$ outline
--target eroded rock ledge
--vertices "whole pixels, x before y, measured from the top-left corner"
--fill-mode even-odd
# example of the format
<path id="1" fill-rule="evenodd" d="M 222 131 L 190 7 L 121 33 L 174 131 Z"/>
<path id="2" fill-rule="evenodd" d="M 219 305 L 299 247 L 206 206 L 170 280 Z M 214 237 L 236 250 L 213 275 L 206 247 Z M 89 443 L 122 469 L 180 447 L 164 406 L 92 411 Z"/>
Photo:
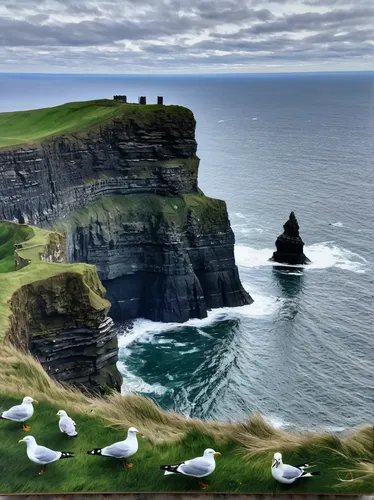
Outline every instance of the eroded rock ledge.
<path id="1" fill-rule="evenodd" d="M 122 379 L 116 367 L 118 355 L 118 344 L 112 320 L 106 316 L 111 304 L 104 298 L 105 290 L 100 282 L 95 267 L 85 264 L 65 264 L 65 240 L 62 234 L 29 227 L 32 231 L 32 235 L 25 243 L 17 243 L 15 253 L 15 270 L 0 275 L 2 285 L 7 292 L 0 294 L 0 330 L 5 333 L 0 340 L 11 343 L 17 348 L 30 351 L 38 359 L 49 374 L 58 380 L 70 383 L 90 391 L 103 392 L 110 388 L 120 389 Z M 12 224 L 0 222 L 0 235 L 6 226 L 9 236 Z"/>

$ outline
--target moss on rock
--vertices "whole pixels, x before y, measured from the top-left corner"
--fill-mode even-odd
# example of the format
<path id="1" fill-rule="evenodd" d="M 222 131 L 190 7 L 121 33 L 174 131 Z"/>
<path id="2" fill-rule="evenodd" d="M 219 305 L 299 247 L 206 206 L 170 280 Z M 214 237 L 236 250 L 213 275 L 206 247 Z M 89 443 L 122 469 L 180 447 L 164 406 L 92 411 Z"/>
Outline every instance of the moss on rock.
<path id="1" fill-rule="evenodd" d="M 82 388 L 101 392 L 109 387 L 119 390 L 122 383 L 122 379 L 116 367 L 118 356 L 118 343 L 111 318 L 106 317 L 111 304 L 105 297 L 105 290 L 100 281 L 95 266 L 84 264 L 65 264 L 65 238 L 62 234 L 10 223 L 0 223 L 0 235 L 3 250 L 2 255 L 4 260 L 9 260 L 14 241 L 18 241 L 14 253 L 15 267 L 2 274 L 2 286 L 0 290 L 0 343 L 10 344 L 24 351 L 30 350 L 38 358 L 50 375 L 65 382 L 69 382 Z"/>
<path id="2" fill-rule="evenodd" d="M 28 238 L 24 243 L 17 243 L 17 247 L 14 252 L 15 269 L 3 274 L 0 292 L 0 339 L 18 337 L 22 333 L 45 329 L 45 321 L 40 323 L 38 329 L 31 319 L 36 320 L 30 316 L 27 321 L 21 311 L 27 309 L 26 305 L 35 304 L 36 300 L 43 300 L 46 311 L 56 308 L 56 312 L 61 312 L 67 305 L 62 298 L 64 294 L 71 297 L 71 306 L 75 303 L 81 314 L 84 309 L 81 305 L 86 303 L 87 307 L 91 309 L 93 314 L 100 317 L 109 310 L 110 304 L 104 297 L 105 291 L 98 277 L 95 267 L 87 264 L 65 264 L 64 241 L 64 236 L 60 234 L 33 227 L 0 222 L 0 234 L 4 241 L 6 234 L 12 243 L 20 234 Z M 77 284 L 77 294 L 74 295 L 74 289 L 69 288 L 69 282 Z M 66 314 L 74 314 L 73 306 Z M 87 316 L 83 315 L 82 321 L 88 321 Z M 10 251 L 3 257 L 8 260 Z M 34 308 L 33 315 L 37 312 Z"/>
<path id="3" fill-rule="evenodd" d="M 65 218 L 55 222 L 54 227 L 57 231 L 68 232 L 80 227 L 86 227 L 93 221 L 105 221 L 109 213 L 113 219 L 119 214 L 122 223 L 141 222 L 159 218 L 169 224 L 181 227 L 186 225 L 188 217 L 192 216 L 196 218 L 204 225 L 223 223 L 227 222 L 227 216 L 226 205 L 224 201 L 207 197 L 201 194 L 189 194 L 178 196 L 161 196 L 150 194 L 136 194 L 132 195 L 104 197 L 71 213 Z"/>

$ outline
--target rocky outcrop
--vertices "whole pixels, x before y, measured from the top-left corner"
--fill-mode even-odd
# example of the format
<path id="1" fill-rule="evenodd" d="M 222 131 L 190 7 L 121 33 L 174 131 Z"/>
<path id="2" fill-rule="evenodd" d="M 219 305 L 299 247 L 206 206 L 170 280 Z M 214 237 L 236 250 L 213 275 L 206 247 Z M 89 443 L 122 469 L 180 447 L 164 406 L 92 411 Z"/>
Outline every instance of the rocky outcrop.
<path id="1" fill-rule="evenodd" d="M 143 116 L 131 115 L 125 119 L 117 118 L 84 132 L 53 137 L 36 144 L 17 146 L 0 150 L 0 219 L 49 227 L 54 220 L 68 215 L 71 211 L 88 204 L 104 196 L 140 193 L 153 193 L 163 195 L 171 195 L 196 191 L 199 160 L 196 156 L 195 121 L 192 112 L 179 106 L 159 107 Z"/>
<path id="2" fill-rule="evenodd" d="M 178 106 L 133 106 L 128 108 L 123 104 L 124 115 L 115 117 L 87 130 L 46 139 L 39 144 L 0 150 L 0 217 L 20 222 L 31 222 L 43 227 L 52 227 L 67 233 L 67 256 L 69 262 L 86 262 L 95 264 L 108 292 L 108 297 L 112 303 L 111 316 L 116 319 L 128 319 L 143 316 L 153 320 L 183 322 L 193 317 L 204 318 L 211 307 L 234 306 L 251 303 L 252 299 L 241 285 L 233 253 L 234 239 L 224 202 L 205 197 L 198 189 L 197 180 L 199 161 L 196 155 L 195 120 L 191 111 Z"/>
<path id="3" fill-rule="evenodd" d="M 29 341 L 29 349 L 39 361 L 48 374 L 59 381 L 71 384 L 84 390 L 104 393 L 112 389 L 120 390 L 122 383 L 122 377 L 115 366 L 118 359 L 118 344 L 117 337 L 112 318 L 106 317 L 98 326 L 75 326 L 54 332 L 50 331 L 48 335 L 33 335 Z"/>
<path id="4" fill-rule="evenodd" d="M 118 356 L 118 343 L 112 320 L 107 315 L 111 304 L 104 298 L 105 290 L 100 282 L 95 268 L 86 264 L 65 264 L 65 241 L 61 234 L 28 227 L 36 233 L 24 243 L 18 243 L 15 252 L 16 270 L 1 275 L 5 293 L 0 294 L 0 309 L 1 333 L 6 332 L 0 339 L 26 351 L 30 350 L 39 360 L 48 373 L 58 380 L 70 383 L 90 391 L 101 393 L 113 388 L 119 390 L 123 381 L 116 367 Z M 0 236 L 5 234 L 12 239 L 11 224 L 0 223 Z"/>
<path id="5" fill-rule="evenodd" d="M 111 316 L 117 319 L 127 319 L 142 316 L 156 321 L 175 322 L 185 321 L 192 317 L 205 317 L 209 308 L 249 304 L 252 300 L 241 285 L 233 254 L 234 238 L 227 215 L 226 204 L 222 201 L 212 199 L 199 194 L 176 197 L 163 197 L 155 195 L 144 195 L 122 196 L 104 199 L 71 214 L 61 225 L 68 233 L 67 248 L 69 260 L 95 263 L 112 305 Z"/>
<path id="6" fill-rule="evenodd" d="M 293 265 L 307 264 L 311 261 L 304 255 L 303 251 L 304 243 L 299 235 L 299 226 L 294 212 L 291 212 L 288 221 L 283 225 L 284 231 L 277 239 L 275 244 L 277 249 L 273 254 L 271 260 L 281 263 Z"/>

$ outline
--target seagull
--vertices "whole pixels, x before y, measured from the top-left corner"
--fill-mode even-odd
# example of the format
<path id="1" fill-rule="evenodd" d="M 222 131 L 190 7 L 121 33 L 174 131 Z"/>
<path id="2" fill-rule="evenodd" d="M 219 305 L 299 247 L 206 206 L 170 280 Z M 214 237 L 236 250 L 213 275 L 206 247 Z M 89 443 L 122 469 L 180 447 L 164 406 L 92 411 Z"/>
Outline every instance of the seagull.
<path id="1" fill-rule="evenodd" d="M 124 468 L 129 469 L 133 467 L 133 464 L 127 463 L 126 458 L 127 458 L 133 455 L 137 452 L 138 448 L 137 434 L 144 436 L 139 430 L 134 427 L 130 427 L 128 430 L 127 438 L 124 440 L 103 448 L 95 449 L 88 451 L 87 454 L 92 455 L 106 456 L 119 459 L 123 459 L 123 464 Z"/>
<path id="2" fill-rule="evenodd" d="M 216 455 L 221 456 L 221 453 L 209 448 L 204 451 L 203 456 L 188 460 L 177 465 L 164 465 L 160 466 L 160 469 L 165 471 L 164 475 L 177 474 L 179 473 L 188 476 L 199 478 L 199 482 L 201 489 L 206 489 L 208 485 L 202 482 L 200 478 L 206 477 L 212 473 L 215 469 L 216 465 L 214 457 Z"/>
<path id="3" fill-rule="evenodd" d="M 77 437 L 78 433 L 75 428 L 76 426 L 75 422 L 67 415 L 66 411 L 62 410 L 59 410 L 56 415 L 60 417 L 59 424 L 60 431 L 68 436 L 73 437 Z"/>
<path id="4" fill-rule="evenodd" d="M 315 466 L 306 464 L 295 466 L 283 464 L 282 459 L 282 453 L 275 453 L 273 458 L 273 462 L 271 468 L 272 475 L 274 479 L 284 484 L 290 484 L 294 483 L 297 479 L 302 478 L 315 476 L 320 475 L 320 472 L 308 472 L 304 470 Z"/>
<path id="5" fill-rule="evenodd" d="M 3 412 L 0 416 L 0 418 L 22 423 L 22 429 L 26 432 L 32 428 L 29 426 L 25 426 L 24 422 L 29 419 L 33 416 L 34 410 L 33 403 L 39 404 L 37 403 L 39 402 L 31 397 L 24 397 L 21 405 L 17 405 L 12 407 L 8 410 Z"/>
<path id="6" fill-rule="evenodd" d="M 43 475 L 45 473 L 46 465 L 50 463 L 54 462 L 60 459 L 70 458 L 74 458 L 73 453 L 69 452 L 65 452 L 55 451 L 43 446 L 39 446 L 33 436 L 26 436 L 18 443 L 25 442 L 27 447 L 27 455 L 30 460 L 35 463 L 42 465 L 41 472 L 40 470 L 39 475 Z"/>

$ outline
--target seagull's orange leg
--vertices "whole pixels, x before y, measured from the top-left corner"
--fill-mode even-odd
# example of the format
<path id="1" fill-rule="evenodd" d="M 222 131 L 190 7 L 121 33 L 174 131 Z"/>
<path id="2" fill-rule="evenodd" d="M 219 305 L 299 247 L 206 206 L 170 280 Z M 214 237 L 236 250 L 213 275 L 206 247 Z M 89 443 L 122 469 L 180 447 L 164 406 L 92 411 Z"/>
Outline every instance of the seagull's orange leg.
<path id="1" fill-rule="evenodd" d="M 131 463 L 127 463 L 125 459 L 124 458 L 123 464 L 124 468 L 129 469 L 133 467 L 133 464 Z"/>
<path id="2" fill-rule="evenodd" d="M 30 426 L 26 426 L 24 422 L 22 425 L 22 429 L 25 433 L 26 432 L 32 429 L 31 428 Z"/>
<path id="3" fill-rule="evenodd" d="M 45 472 L 45 465 L 42 465 L 41 472 L 40 470 L 39 475 L 43 475 Z"/>
<path id="4" fill-rule="evenodd" d="M 204 490 L 208 487 L 208 484 L 202 482 L 204 481 L 200 480 L 199 479 L 200 488 Z"/>

